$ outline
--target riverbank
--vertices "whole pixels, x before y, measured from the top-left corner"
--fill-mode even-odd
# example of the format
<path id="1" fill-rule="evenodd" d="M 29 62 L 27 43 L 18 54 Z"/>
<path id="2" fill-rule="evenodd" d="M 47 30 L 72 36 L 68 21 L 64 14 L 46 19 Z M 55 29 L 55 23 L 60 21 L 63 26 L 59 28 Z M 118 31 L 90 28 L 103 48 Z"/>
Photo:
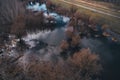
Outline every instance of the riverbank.
<path id="1" fill-rule="evenodd" d="M 70 2 L 73 3 L 73 4 L 70 4 L 70 3 L 66 3 L 61 0 L 51 0 L 52 2 L 55 3 L 56 5 L 61 5 L 64 6 L 64 8 L 70 9 L 71 6 L 76 6 L 78 8 L 78 10 L 80 13 L 86 14 L 95 18 L 99 19 L 98 21 L 103 24 L 108 24 L 109 25 L 109 27 L 111 30 L 120 34 L 120 28 L 119 25 L 120 25 L 120 19 L 114 17 L 112 17 L 108 15 L 100 14 L 90 10 L 88 10 L 76 5 L 75 4 L 78 4 L 79 5 L 79 3 L 74 2 L 73 0 L 72 2 L 70 0 L 68 0 Z M 75 3 L 75 4 L 74 4 Z"/>
<path id="2" fill-rule="evenodd" d="M 99 14 L 95 13 L 95 16 L 93 12 L 92 15 L 88 13 L 83 13 L 85 12 L 83 11 L 81 12 L 81 8 L 76 7 L 76 5 L 69 3 L 65 3 L 67 2 L 63 3 L 61 0 L 57 2 L 56 0 L 52 0 L 51 2 L 57 7 L 58 7 L 56 10 L 56 7 L 54 11 L 56 11 L 58 13 L 63 13 L 61 14 L 66 15 L 66 13 L 64 12 L 68 12 L 67 15 L 68 16 L 71 18 L 76 18 L 72 24 L 72 26 L 75 25 L 79 28 L 80 27 L 79 23 L 79 20 L 77 19 L 81 19 L 85 25 L 86 24 L 87 26 L 91 26 L 92 30 L 93 28 L 93 32 L 95 31 L 96 33 L 95 28 L 99 33 L 100 29 L 102 32 L 100 33 L 104 36 L 105 36 L 110 39 L 114 41 L 119 41 L 120 43 L 120 38 L 119 33 L 110 28 L 110 25 L 107 23 L 105 22 L 109 20 L 106 20 L 102 17 L 97 15 Z M 86 12 L 88 10 L 84 11 Z M 82 9 L 82 11 L 83 10 L 85 9 Z M 63 12 L 60 11 L 62 10 Z M 99 25 L 99 30 L 98 28 Z M 63 6 L 64 4 L 64 8 Z M 78 24 L 79 26 L 77 26 Z"/>

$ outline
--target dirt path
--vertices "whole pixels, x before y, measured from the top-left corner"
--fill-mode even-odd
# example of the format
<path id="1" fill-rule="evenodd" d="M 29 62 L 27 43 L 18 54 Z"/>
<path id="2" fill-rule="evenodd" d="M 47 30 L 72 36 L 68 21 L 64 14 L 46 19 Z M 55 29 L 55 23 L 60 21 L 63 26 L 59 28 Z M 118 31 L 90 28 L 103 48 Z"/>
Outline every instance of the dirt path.
<path id="1" fill-rule="evenodd" d="M 120 19 L 120 16 L 119 16 L 109 13 L 99 10 L 85 6 L 74 3 L 73 3 L 69 1 L 63 0 L 59 0 L 65 3 L 71 4 L 76 6 L 81 7 L 85 9 L 87 9 L 93 11 L 97 13 L 106 15 Z"/>

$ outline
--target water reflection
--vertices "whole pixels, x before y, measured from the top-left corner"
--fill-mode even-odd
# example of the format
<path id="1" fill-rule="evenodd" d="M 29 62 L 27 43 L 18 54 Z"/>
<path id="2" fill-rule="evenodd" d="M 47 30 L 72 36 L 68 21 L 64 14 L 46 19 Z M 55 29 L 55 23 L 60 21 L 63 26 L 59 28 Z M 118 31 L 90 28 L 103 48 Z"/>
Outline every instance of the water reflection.
<path id="1" fill-rule="evenodd" d="M 50 45 L 59 45 L 62 40 L 65 39 L 65 27 L 60 27 L 62 28 L 56 28 L 56 29 L 52 31 L 48 30 L 50 31 L 45 30 L 47 31 L 40 31 L 33 33 L 28 33 L 28 35 L 22 39 L 25 40 L 26 42 L 26 43 L 32 46 L 35 46 L 36 42 L 35 40 L 39 40 L 44 42 Z"/>

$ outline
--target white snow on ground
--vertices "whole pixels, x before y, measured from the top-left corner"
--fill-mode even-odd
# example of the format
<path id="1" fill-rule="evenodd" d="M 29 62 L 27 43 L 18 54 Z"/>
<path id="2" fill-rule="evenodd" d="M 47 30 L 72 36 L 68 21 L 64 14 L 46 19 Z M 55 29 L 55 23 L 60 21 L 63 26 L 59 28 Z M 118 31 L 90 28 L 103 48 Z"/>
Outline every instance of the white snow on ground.
<path id="1" fill-rule="evenodd" d="M 47 17 L 51 17 L 49 16 L 54 17 L 55 20 L 61 20 L 62 18 L 63 17 L 59 15 L 56 13 L 52 13 L 54 12 L 47 14 L 49 13 L 44 12 L 44 16 Z"/>
<path id="2" fill-rule="evenodd" d="M 50 29 L 49 31 L 47 30 L 45 31 L 39 31 L 34 33 L 30 33 L 28 32 L 26 37 L 23 38 L 23 40 L 28 41 L 36 39 L 39 40 L 40 39 L 44 39 L 51 33 Z"/>
<path id="3" fill-rule="evenodd" d="M 27 36 L 22 38 L 24 39 L 22 40 L 25 40 L 26 44 L 30 45 L 30 49 L 31 48 L 36 46 L 36 42 L 33 40 L 43 40 L 52 32 L 50 31 L 37 31 L 39 32 L 31 33 L 27 33 Z"/>
<path id="4" fill-rule="evenodd" d="M 44 4 L 40 5 L 40 4 L 36 2 L 35 4 L 29 4 L 27 7 L 27 9 L 29 9 L 33 11 L 47 11 L 47 9 L 46 4 Z"/>
<path id="5" fill-rule="evenodd" d="M 67 23 L 69 20 L 69 18 L 64 16 L 62 16 L 56 13 L 52 12 L 52 14 L 50 11 L 48 15 L 47 10 L 46 4 L 41 4 L 41 5 L 38 3 L 33 4 L 31 1 L 31 5 L 30 3 L 27 7 L 27 9 L 29 9 L 33 11 L 39 11 L 37 12 L 42 11 L 44 11 L 44 16 L 47 17 L 51 17 L 49 16 L 54 17 L 55 20 L 59 20 L 65 22 L 63 23 Z"/>
<path id="6" fill-rule="evenodd" d="M 59 20 L 64 22 L 65 23 L 69 22 L 70 19 L 68 17 L 60 15 L 56 13 L 49 13 L 49 14 L 45 12 L 44 11 L 44 16 L 47 17 L 51 17 L 49 16 L 54 17 L 55 20 Z"/>
<path id="7" fill-rule="evenodd" d="M 63 18 L 63 22 L 67 23 L 68 21 L 69 23 L 70 18 L 68 17 L 62 16 Z"/>

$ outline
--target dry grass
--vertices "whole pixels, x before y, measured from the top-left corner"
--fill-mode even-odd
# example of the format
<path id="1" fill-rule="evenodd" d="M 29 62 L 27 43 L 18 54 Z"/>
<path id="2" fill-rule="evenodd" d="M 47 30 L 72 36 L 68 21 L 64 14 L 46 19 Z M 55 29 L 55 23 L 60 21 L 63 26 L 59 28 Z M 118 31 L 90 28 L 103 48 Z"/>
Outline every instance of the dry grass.
<path id="1" fill-rule="evenodd" d="M 78 11 L 83 14 L 85 14 L 94 18 L 100 19 L 98 20 L 100 23 L 101 24 L 108 24 L 110 29 L 115 32 L 120 33 L 120 19 L 112 17 L 105 15 L 94 12 L 80 7 L 78 7 Z M 70 9 L 71 5 L 72 7 L 73 5 L 65 3 L 59 0 L 51 0 L 54 4 L 58 5 L 62 5 L 60 6 L 63 7 L 66 9 Z M 76 5 L 76 7 L 77 7 L 77 6 Z"/>

